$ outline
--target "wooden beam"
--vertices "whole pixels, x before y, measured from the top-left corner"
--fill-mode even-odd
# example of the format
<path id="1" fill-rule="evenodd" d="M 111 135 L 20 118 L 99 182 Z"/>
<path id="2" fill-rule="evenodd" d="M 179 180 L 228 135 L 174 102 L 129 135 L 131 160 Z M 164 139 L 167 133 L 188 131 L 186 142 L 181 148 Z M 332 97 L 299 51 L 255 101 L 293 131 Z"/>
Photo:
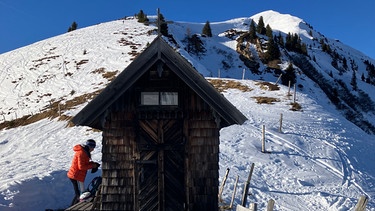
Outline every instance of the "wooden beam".
<path id="1" fill-rule="evenodd" d="M 223 179 L 220 187 L 219 194 L 218 199 L 219 197 L 219 202 L 220 202 L 224 201 L 222 199 L 222 195 L 225 184 L 229 173 L 229 170 L 231 169 L 227 168 L 225 175 Z"/>
<path id="2" fill-rule="evenodd" d="M 364 211 L 366 210 L 366 206 L 368 202 L 368 197 L 366 196 L 361 196 L 359 199 L 359 200 L 355 208 L 355 211 Z"/>
<path id="3" fill-rule="evenodd" d="M 244 186 L 243 196 L 242 197 L 242 201 L 241 205 L 244 206 L 246 206 L 248 193 L 250 181 L 251 179 L 254 167 L 254 163 L 252 163 L 251 167 L 247 181 Z"/>

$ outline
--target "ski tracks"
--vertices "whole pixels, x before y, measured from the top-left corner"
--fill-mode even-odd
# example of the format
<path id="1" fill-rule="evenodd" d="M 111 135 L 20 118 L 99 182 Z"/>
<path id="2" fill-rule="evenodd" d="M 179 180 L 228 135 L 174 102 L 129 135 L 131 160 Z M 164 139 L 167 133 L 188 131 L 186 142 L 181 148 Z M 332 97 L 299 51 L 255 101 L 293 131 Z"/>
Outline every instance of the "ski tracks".
<path id="1" fill-rule="evenodd" d="M 330 159 L 323 160 L 319 155 L 315 155 L 313 151 L 315 149 L 308 151 L 295 144 L 291 141 L 289 141 L 287 137 L 283 137 L 275 131 L 267 131 L 266 135 L 269 139 L 266 141 L 270 141 L 280 145 L 283 145 L 289 148 L 295 152 L 299 155 L 304 157 L 311 158 L 310 161 L 323 168 L 330 172 L 342 180 L 341 184 L 343 189 L 344 189 L 352 185 L 356 187 L 362 194 L 368 195 L 363 189 L 360 185 L 355 182 L 353 172 L 354 171 L 350 159 L 345 151 L 335 144 L 336 137 L 331 143 L 325 139 L 321 139 L 316 137 L 302 137 L 303 141 L 309 138 L 315 139 L 309 141 L 318 141 L 322 142 L 322 148 L 329 148 L 337 154 L 338 159 L 334 156 Z M 330 204 L 335 205 L 340 208 L 339 204 L 344 204 L 344 200 L 339 197 Z M 337 166 L 333 165 L 338 162 Z"/>

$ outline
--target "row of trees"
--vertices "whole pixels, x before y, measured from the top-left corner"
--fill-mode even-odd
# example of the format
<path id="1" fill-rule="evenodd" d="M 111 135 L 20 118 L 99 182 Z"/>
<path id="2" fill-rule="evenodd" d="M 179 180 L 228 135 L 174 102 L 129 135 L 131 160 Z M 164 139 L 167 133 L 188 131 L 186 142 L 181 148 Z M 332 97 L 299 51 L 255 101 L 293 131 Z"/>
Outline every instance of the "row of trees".
<path id="1" fill-rule="evenodd" d="M 375 65 L 370 62 L 369 60 L 365 60 L 364 63 L 366 65 L 366 69 L 368 77 L 366 78 L 366 82 L 371 84 L 375 85 Z"/>
<path id="2" fill-rule="evenodd" d="M 161 34 L 168 37 L 171 35 L 168 32 L 168 26 L 166 21 L 165 20 L 164 16 L 160 13 L 158 15 L 158 24 L 157 22 Z M 140 11 L 136 16 L 138 20 L 138 22 L 143 23 L 149 22 L 149 20 L 147 16 L 143 11 L 144 10 L 140 10 Z"/>
<path id="3" fill-rule="evenodd" d="M 68 32 L 76 30 L 78 26 L 78 24 L 74 21 L 68 29 Z"/>
<path id="4" fill-rule="evenodd" d="M 165 36 L 169 35 L 168 31 L 168 27 L 166 22 L 164 16 L 160 13 L 158 18 L 160 30 L 161 34 Z M 212 33 L 209 21 L 207 21 L 202 30 L 202 35 L 209 37 L 212 37 Z M 135 15 L 140 23 L 144 23 L 149 21 L 148 17 L 147 16 L 143 11 L 144 10 L 140 10 L 138 14 Z"/>
<path id="5" fill-rule="evenodd" d="M 285 38 L 285 43 L 280 31 L 278 35 L 273 35 L 273 30 L 267 23 L 266 27 L 262 16 L 260 16 L 257 26 L 253 20 L 251 21 L 247 38 L 248 42 L 254 43 L 259 42 L 259 36 L 266 36 L 267 38 L 266 50 L 261 56 L 263 63 L 268 63 L 272 61 L 279 60 L 281 54 L 279 46 L 280 46 L 290 51 L 296 52 L 307 56 L 307 46 L 302 41 L 298 34 L 294 34 L 288 33 Z M 185 50 L 198 56 L 202 55 L 205 51 L 203 42 L 197 34 L 191 35 L 188 31 L 186 37 L 183 41 L 187 44 Z M 291 63 L 286 70 L 285 68 L 282 78 L 282 84 L 287 85 L 290 80 L 293 85 L 296 81 L 295 71 Z M 159 14 L 159 19 L 158 17 L 160 33 L 165 36 L 169 36 L 168 30 L 168 26 L 162 14 Z M 209 21 L 206 21 L 205 25 L 203 26 L 201 36 L 212 37 L 212 30 Z M 136 16 L 139 22 L 148 22 L 149 20 L 143 10 L 141 10 Z M 320 40 L 322 51 L 332 54 L 332 52 L 329 45 L 325 44 L 324 40 Z M 345 59 L 343 62 L 344 67 L 348 67 Z M 357 85 L 352 81 L 352 85 L 354 89 Z M 369 69 L 374 66 L 368 65 Z M 368 72 L 372 74 L 372 71 Z"/>

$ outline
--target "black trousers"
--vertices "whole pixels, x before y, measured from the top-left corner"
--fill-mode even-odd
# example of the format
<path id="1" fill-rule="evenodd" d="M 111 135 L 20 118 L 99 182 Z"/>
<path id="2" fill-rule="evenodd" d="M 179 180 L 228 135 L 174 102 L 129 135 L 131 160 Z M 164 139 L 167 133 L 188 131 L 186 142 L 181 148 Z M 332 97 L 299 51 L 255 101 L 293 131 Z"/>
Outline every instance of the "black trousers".
<path id="1" fill-rule="evenodd" d="M 80 190 L 78 185 L 78 181 L 76 180 L 70 179 L 71 183 L 72 182 L 74 189 L 75 195 L 73 199 L 72 198 L 71 206 L 73 206 L 75 204 L 79 202 L 80 192 Z"/>

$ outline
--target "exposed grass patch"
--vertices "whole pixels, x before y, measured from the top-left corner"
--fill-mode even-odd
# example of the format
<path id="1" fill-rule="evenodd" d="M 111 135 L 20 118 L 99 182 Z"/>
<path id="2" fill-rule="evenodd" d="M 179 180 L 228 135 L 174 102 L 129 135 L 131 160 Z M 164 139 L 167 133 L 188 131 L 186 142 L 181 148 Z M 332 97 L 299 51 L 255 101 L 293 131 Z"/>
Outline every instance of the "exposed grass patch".
<path id="1" fill-rule="evenodd" d="M 62 114 L 62 113 L 88 101 L 88 99 L 91 99 L 100 93 L 103 90 L 97 90 L 97 91 L 79 96 L 62 104 L 61 101 L 63 100 L 57 100 L 53 102 L 48 106 L 42 109 L 39 113 L 30 115 L 26 115 L 22 117 L 13 120 L 7 121 L 0 123 L 0 130 L 6 128 L 8 129 L 27 125 L 38 121 L 46 118 L 53 119 L 58 117 L 58 120 L 63 121 L 68 121 L 68 126 L 74 126 L 69 122 L 73 118 Z M 108 81 L 112 81 L 116 76 L 119 70 L 113 71 L 106 71 L 105 68 L 98 68 L 90 73 L 102 74 L 102 77 L 108 80 Z M 79 66 L 88 62 L 88 60 L 83 60 L 76 64 Z M 75 94 L 75 90 L 71 90 L 70 95 Z M 31 91 L 25 95 L 28 96 L 34 91 Z M 45 81 L 39 81 L 40 84 Z M 51 96 L 51 94 L 47 94 L 46 96 Z M 43 59 L 48 59 L 47 57 Z"/>
<path id="2" fill-rule="evenodd" d="M 274 102 L 279 102 L 280 100 L 276 98 L 268 97 L 251 97 L 255 99 L 256 99 L 257 103 L 260 104 L 274 104 Z"/>
<path id="3" fill-rule="evenodd" d="M 93 73 L 102 74 L 106 72 L 104 67 L 100 67 L 102 68 L 95 69 L 95 70 L 90 73 Z"/>
<path id="4" fill-rule="evenodd" d="M 41 120 L 46 118 L 53 119 L 58 117 L 60 121 L 69 121 L 73 118 L 70 116 L 64 115 L 62 114 L 63 112 L 71 109 L 78 105 L 80 105 L 86 102 L 96 96 L 101 92 L 101 90 L 97 90 L 97 91 L 79 96 L 74 98 L 74 99 L 66 101 L 63 105 L 61 102 L 61 100 L 51 103 L 51 105 L 45 108 L 39 113 L 31 115 L 26 115 L 22 117 L 9 121 L 7 121 L 0 123 L 0 130 L 5 128 L 8 129 L 27 125 Z M 73 126 L 72 124 L 68 124 L 67 126 Z"/>
<path id="5" fill-rule="evenodd" d="M 118 72 L 118 70 L 114 71 L 106 71 L 105 68 L 101 67 L 102 68 L 99 68 L 91 72 L 92 73 L 102 74 L 102 77 L 108 80 L 108 81 L 112 81 L 114 79 Z"/>
<path id="6" fill-rule="evenodd" d="M 292 106 L 290 110 L 295 111 L 300 111 L 302 108 L 300 104 L 295 102 L 296 103 L 291 103 L 290 105 Z"/>
<path id="7" fill-rule="evenodd" d="M 271 68 L 276 69 L 280 69 L 279 63 L 280 65 L 281 61 L 278 59 L 270 61 L 267 63 L 267 65 L 270 69 Z"/>
<path id="8" fill-rule="evenodd" d="M 109 81 L 112 81 L 116 76 L 118 72 L 118 70 L 110 72 L 108 72 L 108 71 L 102 74 L 103 78 L 105 78 Z"/>
<path id="9" fill-rule="evenodd" d="M 236 89 L 240 90 L 244 92 L 248 92 L 253 90 L 249 87 L 240 83 L 240 82 L 230 80 L 214 79 L 208 79 L 208 83 L 209 82 L 220 92 L 222 92 L 229 89 Z"/>
<path id="10" fill-rule="evenodd" d="M 280 87 L 279 86 L 269 82 L 259 82 L 255 84 L 258 85 L 259 85 L 261 89 L 271 91 L 275 91 L 280 90 Z"/>

